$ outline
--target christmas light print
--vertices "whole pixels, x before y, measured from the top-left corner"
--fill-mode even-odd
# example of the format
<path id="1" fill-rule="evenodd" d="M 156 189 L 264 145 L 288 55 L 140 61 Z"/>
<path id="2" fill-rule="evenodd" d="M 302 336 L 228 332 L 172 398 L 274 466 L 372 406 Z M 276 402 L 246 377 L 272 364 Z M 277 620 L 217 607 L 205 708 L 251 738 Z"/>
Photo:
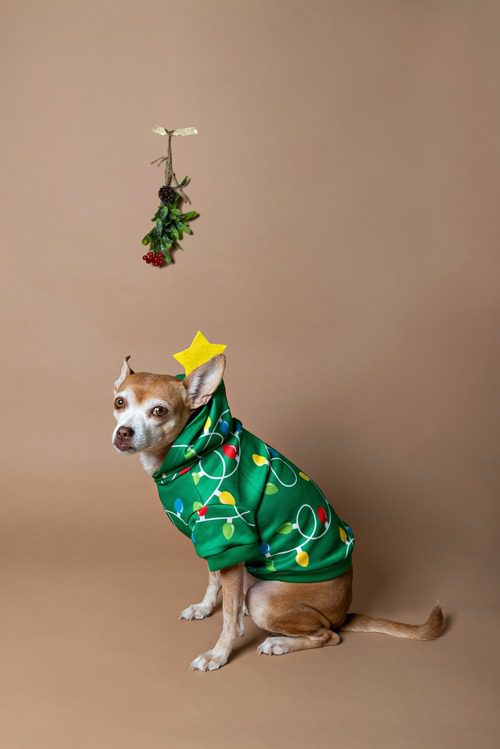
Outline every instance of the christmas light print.
<path id="1" fill-rule="evenodd" d="M 176 511 L 178 514 L 182 513 L 184 505 L 183 504 L 182 499 L 178 498 L 177 498 L 174 503 L 174 507 Z"/>
<path id="2" fill-rule="evenodd" d="M 239 459 L 239 454 L 237 446 L 230 444 L 223 444 L 220 450 L 214 450 L 210 452 L 210 456 L 217 455 L 220 461 L 221 472 L 217 475 L 211 474 L 204 469 L 201 454 L 199 457 L 195 445 L 182 443 L 171 446 L 183 451 L 186 458 L 198 456 L 200 460 L 197 466 L 197 470 L 190 473 L 195 487 L 202 477 L 218 482 L 208 498 L 203 504 L 197 501 L 193 502 L 193 509 L 199 518 L 194 523 L 212 521 L 222 522 L 221 531 L 224 537 L 229 541 L 236 531 L 233 522 L 235 517 L 240 519 L 248 525 L 255 526 L 244 516 L 250 514 L 247 510 L 240 513 L 236 507 L 236 500 L 232 493 L 226 490 L 220 490 L 223 481 L 235 473 Z M 229 412 L 228 408 L 221 415 L 211 430 L 212 422 L 208 416 L 203 425 L 202 444 L 203 451 L 211 442 L 212 438 L 221 440 L 221 436 L 217 429 L 220 423 L 229 424 L 223 417 Z M 220 503 L 234 508 L 234 515 L 223 517 L 207 518 L 210 500 L 217 498 Z M 185 474 L 186 468 L 169 476 L 162 477 L 161 483 L 165 484 L 168 480 L 173 481 L 179 476 Z M 241 430 L 240 422 L 235 422 L 235 431 L 230 434 L 238 441 Z M 176 500 L 174 506 L 178 512 L 181 500 Z M 226 460 L 232 463 L 236 462 L 236 465 L 229 467 Z M 189 524 L 183 520 L 187 526 Z"/>
<path id="3" fill-rule="evenodd" d="M 261 579 L 304 580 L 327 579 L 348 570 L 354 539 L 352 531 L 335 513 L 324 495 L 311 478 L 273 448 L 244 429 L 240 421 L 232 417 L 222 387 L 207 405 L 203 407 L 172 446 L 161 470 L 155 477 L 163 504 L 170 519 L 192 542 L 198 555 L 206 558 L 211 570 L 243 561 L 251 574 Z"/>
<path id="4" fill-rule="evenodd" d="M 238 456 L 237 449 L 232 445 L 224 445 L 222 449 L 223 449 L 224 454 L 229 458 L 233 460 L 237 458 Z"/>
<path id="5" fill-rule="evenodd" d="M 327 515 L 324 508 L 322 507 L 318 507 L 317 509 L 317 513 L 319 521 L 325 526 L 328 520 Z"/>
<path id="6" fill-rule="evenodd" d="M 345 524 L 345 530 L 341 525 L 339 528 L 339 534 L 342 541 L 346 545 L 345 552 L 345 559 L 351 550 L 351 548 L 355 542 L 354 536 L 352 530 L 352 529 L 349 525 Z"/>
<path id="7" fill-rule="evenodd" d="M 235 505 L 236 503 L 234 497 L 230 492 L 226 491 L 221 491 L 223 492 L 215 492 L 218 497 L 220 502 L 224 504 L 226 504 Z"/>
<path id="8" fill-rule="evenodd" d="M 300 548 L 299 548 L 296 555 L 295 559 L 297 563 L 298 564 L 302 567 L 307 567 L 309 563 L 309 556 L 307 552 Z"/>
<path id="9" fill-rule="evenodd" d="M 269 544 L 262 544 L 260 548 L 263 555 L 267 558 L 284 554 L 295 553 L 295 560 L 298 565 L 306 568 L 309 564 L 309 554 L 302 548 L 305 543 L 321 538 L 330 526 L 330 505 L 323 496 L 325 505 L 317 507 L 315 515 L 313 508 L 308 503 L 303 503 L 298 509 L 294 521 L 289 521 L 281 525 L 278 529 L 278 534 L 285 535 L 291 534 L 295 529 L 306 541 L 298 548 L 294 547 L 286 550 L 281 550 L 273 553 Z M 295 472 L 293 468 L 277 451 L 266 445 L 268 455 L 252 454 L 252 460 L 257 467 L 269 466 L 271 472 L 277 483 L 268 482 L 264 490 L 266 494 L 275 494 L 279 491 L 278 484 L 284 488 L 290 488 L 295 486 L 299 478 L 306 482 L 311 482 L 310 477 L 302 471 Z M 300 523 L 300 516 L 303 509 L 309 510 L 315 520 L 312 534 L 305 533 Z M 289 481 L 284 481 L 273 466 L 273 462 L 278 462 L 289 469 Z M 347 545 L 346 556 L 352 542 L 348 540 L 347 535 L 342 527 L 340 537 Z M 316 534 L 316 516 L 324 529 L 321 533 Z"/>

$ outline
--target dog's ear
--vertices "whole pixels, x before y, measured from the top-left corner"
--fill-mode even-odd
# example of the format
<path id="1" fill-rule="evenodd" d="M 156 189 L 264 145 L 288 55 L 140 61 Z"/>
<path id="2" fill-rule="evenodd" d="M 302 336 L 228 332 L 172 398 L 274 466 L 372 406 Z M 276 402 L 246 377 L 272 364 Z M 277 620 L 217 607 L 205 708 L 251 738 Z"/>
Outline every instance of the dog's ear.
<path id="1" fill-rule="evenodd" d="M 123 382 L 127 376 L 134 373 L 130 366 L 128 362 L 130 358 L 130 354 L 124 358 L 120 373 L 118 379 L 114 383 L 114 392 L 116 393 Z"/>
<path id="2" fill-rule="evenodd" d="M 189 405 L 192 410 L 206 404 L 221 382 L 224 372 L 226 360 L 224 354 L 220 354 L 194 370 L 182 381 L 185 388 Z"/>

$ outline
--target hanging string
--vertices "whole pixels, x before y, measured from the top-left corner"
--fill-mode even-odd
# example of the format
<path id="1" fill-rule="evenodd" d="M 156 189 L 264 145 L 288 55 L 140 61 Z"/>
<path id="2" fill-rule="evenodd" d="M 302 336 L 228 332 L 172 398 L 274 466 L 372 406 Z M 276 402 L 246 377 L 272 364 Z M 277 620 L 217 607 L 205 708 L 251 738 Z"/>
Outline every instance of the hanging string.
<path id="1" fill-rule="evenodd" d="M 164 163 L 165 171 L 165 186 L 169 187 L 172 185 L 185 201 L 191 203 L 189 198 L 182 188 L 188 184 L 189 178 L 185 177 L 180 184 L 173 169 L 172 144 L 172 138 L 175 131 L 173 130 L 169 130 L 165 128 L 166 133 L 168 136 L 168 142 L 167 155 L 157 158 L 150 163 L 159 166 Z"/>

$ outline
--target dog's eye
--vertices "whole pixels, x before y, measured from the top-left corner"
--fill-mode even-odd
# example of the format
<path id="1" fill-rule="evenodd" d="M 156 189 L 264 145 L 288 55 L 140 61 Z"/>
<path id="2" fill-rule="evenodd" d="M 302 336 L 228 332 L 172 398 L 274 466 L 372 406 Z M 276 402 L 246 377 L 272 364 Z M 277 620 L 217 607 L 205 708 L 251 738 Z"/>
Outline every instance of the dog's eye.
<path id="1" fill-rule="evenodd" d="M 152 411 L 152 415 L 158 417 L 163 417 L 167 413 L 167 409 L 163 406 L 156 406 Z"/>
<path id="2" fill-rule="evenodd" d="M 119 397 L 115 399 L 114 404 L 115 409 L 119 409 L 124 407 L 126 403 L 124 398 L 120 397 Z"/>

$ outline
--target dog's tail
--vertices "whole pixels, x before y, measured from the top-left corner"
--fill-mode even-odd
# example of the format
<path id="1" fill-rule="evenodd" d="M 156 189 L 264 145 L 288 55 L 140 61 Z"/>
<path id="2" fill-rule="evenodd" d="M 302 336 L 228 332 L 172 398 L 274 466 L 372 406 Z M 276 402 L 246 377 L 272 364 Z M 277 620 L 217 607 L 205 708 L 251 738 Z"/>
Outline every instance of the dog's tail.
<path id="1" fill-rule="evenodd" d="M 348 614 L 344 623 L 340 629 L 344 631 L 361 632 L 371 632 L 380 633 L 392 636 L 417 640 L 431 640 L 437 638 L 444 630 L 446 625 L 444 616 L 439 603 L 433 609 L 425 623 L 417 625 L 397 622 L 385 619 L 368 617 L 360 614 Z"/>

